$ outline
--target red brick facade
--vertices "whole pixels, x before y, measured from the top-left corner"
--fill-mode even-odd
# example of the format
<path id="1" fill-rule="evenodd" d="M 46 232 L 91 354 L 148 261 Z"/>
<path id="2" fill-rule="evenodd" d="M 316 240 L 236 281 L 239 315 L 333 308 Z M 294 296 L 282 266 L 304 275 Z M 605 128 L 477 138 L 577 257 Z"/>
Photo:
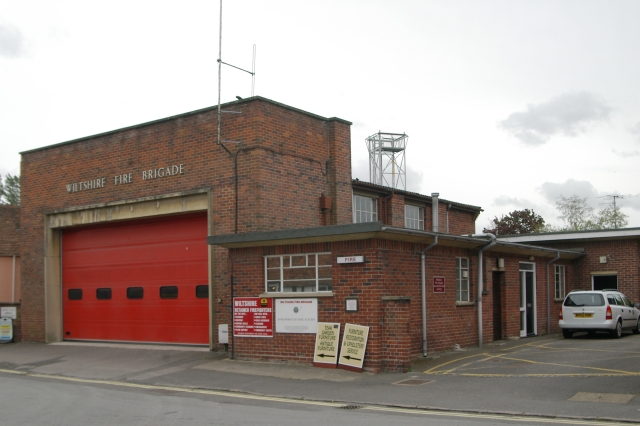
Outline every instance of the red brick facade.
<path id="1" fill-rule="evenodd" d="M 211 192 L 210 226 L 212 235 L 317 226 L 324 224 L 319 205 L 322 193 L 333 198 L 329 224 L 351 223 L 351 192 L 350 123 L 336 118 L 327 119 L 257 97 L 224 105 L 223 109 L 241 112 L 237 114 L 223 114 L 221 138 L 225 146 L 217 145 L 217 113 L 215 107 L 23 153 L 21 166 L 23 243 L 22 248 L 23 334 L 25 340 L 41 341 L 45 339 L 44 240 L 44 224 L 47 213 L 129 200 L 205 189 Z M 214 284 L 222 290 L 229 285 L 228 271 L 218 265 L 226 265 L 226 249 L 214 248 Z M 183 164 L 183 173 L 144 180 L 143 171 Z M 104 179 L 104 187 L 68 193 L 66 184 Z M 131 183 L 115 184 L 117 176 L 130 174 L 134 178 Z M 226 310 L 220 309 L 217 313 L 225 320 Z M 228 305 L 231 301 L 224 299 L 223 304 Z"/>

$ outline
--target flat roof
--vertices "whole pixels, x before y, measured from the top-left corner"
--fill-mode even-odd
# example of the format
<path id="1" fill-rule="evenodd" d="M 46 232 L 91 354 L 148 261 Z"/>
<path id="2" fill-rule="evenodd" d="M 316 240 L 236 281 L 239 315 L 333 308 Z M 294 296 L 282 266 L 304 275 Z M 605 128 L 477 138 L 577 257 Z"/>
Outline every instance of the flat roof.
<path id="1" fill-rule="evenodd" d="M 556 242 L 587 241 L 609 240 L 622 239 L 636 239 L 640 238 L 640 228 L 625 228 L 621 229 L 613 229 L 582 231 L 570 231 L 560 232 L 542 233 L 522 234 L 498 236 L 498 240 L 507 242 L 526 243 Z"/>
<path id="2" fill-rule="evenodd" d="M 437 241 L 438 245 L 476 250 L 482 248 L 493 241 L 489 236 L 484 237 L 461 236 L 443 233 L 437 233 L 387 226 L 379 222 L 374 222 L 316 227 L 308 228 L 207 236 L 207 244 L 230 248 L 241 248 L 284 245 L 372 239 L 380 239 L 401 241 L 429 245 Z M 579 250 L 561 250 L 524 244 L 504 242 L 496 240 L 496 244 L 489 251 L 553 258 L 557 255 L 564 259 L 577 259 L 585 254 Z"/>

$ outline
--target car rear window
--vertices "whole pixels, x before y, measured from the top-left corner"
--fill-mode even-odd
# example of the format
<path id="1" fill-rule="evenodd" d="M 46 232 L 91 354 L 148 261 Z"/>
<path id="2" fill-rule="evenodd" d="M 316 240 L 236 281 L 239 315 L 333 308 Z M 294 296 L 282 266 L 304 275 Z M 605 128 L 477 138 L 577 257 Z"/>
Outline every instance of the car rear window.
<path id="1" fill-rule="evenodd" d="M 595 293 L 591 294 L 572 294 L 568 295 L 564 302 L 564 306 L 604 306 L 605 302 L 602 294 Z"/>

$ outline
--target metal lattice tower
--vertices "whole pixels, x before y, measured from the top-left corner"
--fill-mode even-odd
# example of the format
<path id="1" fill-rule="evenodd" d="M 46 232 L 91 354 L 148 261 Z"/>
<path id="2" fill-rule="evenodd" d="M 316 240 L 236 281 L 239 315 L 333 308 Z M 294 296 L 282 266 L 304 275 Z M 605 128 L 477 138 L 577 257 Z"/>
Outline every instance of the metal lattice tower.
<path id="1" fill-rule="evenodd" d="M 408 140 L 408 135 L 391 133 L 378 132 L 366 139 L 369 156 L 370 182 L 376 184 L 397 189 L 406 190 L 406 181 L 405 150 Z"/>

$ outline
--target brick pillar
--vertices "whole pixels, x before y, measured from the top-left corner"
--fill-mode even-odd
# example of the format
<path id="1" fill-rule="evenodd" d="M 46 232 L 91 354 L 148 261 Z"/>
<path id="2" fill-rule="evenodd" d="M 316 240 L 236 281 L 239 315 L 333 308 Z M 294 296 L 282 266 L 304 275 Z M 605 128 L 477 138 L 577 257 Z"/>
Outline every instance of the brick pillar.
<path id="1" fill-rule="evenodd" d="M 411 347 L 410 324 L 410 297 L 383 297 L 384 321 L 382 353 L 382 367 L 383 371 L 396 372 L 408 372 L 411 366 Z"/>
<path id="2" fill-rule="evenodd" d="M 350 129 L 351 123 L 337 118 L 331 118 L 327 120 L 328 132 L 329 164 L 328 180 L 330 187 L 330 195 L 332 199 L 329 224 L 333 225 L 340 224 L 347 224 L 352 223 L 352 192 L 351 147 L 351 140 Z"/>

